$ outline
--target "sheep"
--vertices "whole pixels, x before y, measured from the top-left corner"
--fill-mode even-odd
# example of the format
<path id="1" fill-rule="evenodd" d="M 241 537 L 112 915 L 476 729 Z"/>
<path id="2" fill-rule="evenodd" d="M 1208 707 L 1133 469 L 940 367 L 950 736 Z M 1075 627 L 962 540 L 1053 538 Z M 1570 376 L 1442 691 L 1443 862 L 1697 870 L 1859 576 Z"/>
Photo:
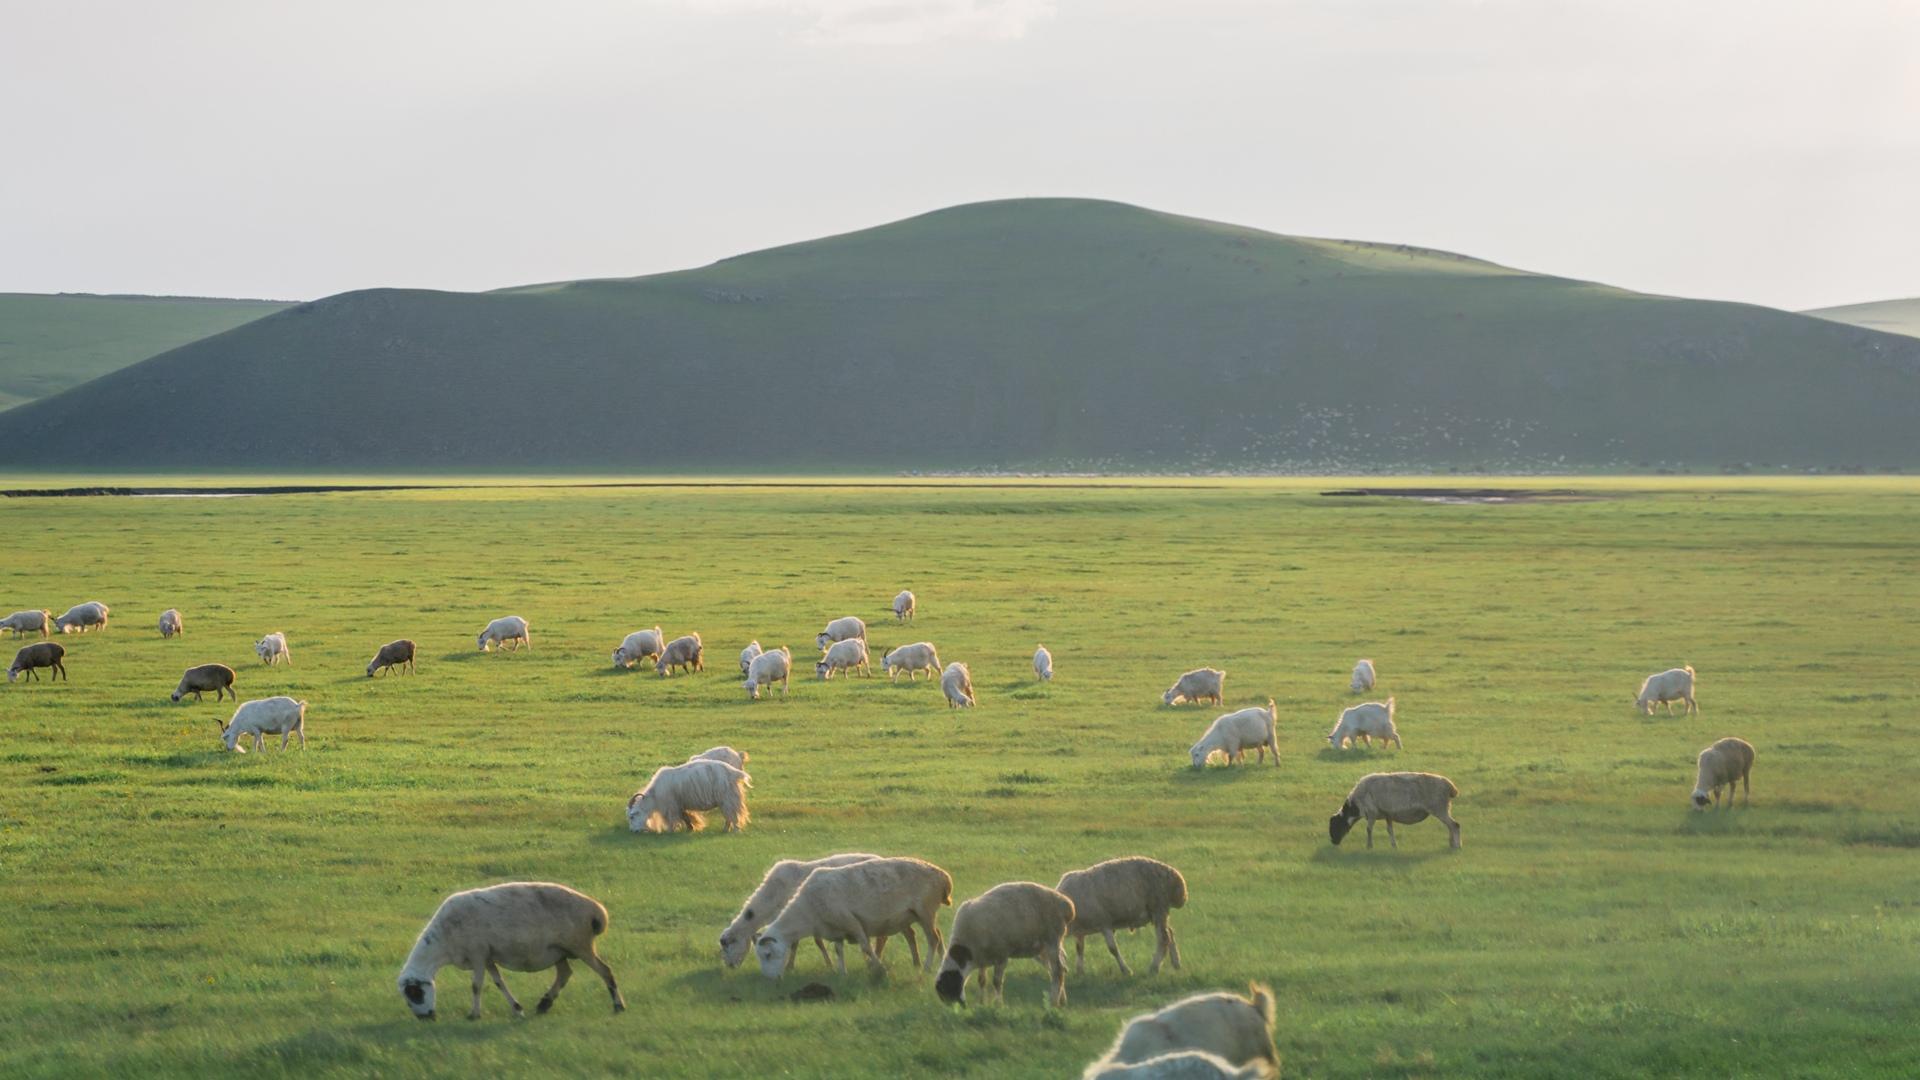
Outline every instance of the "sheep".
<path id="1" fill-rule="evenodd" d="M 1041 681 L 1051 681 L 1053 676 L 1052 657 L 1050 652 L 1043 644 L 1037 646 L 1033 659 L 1033 667 L 1037 678 Z"/>
<path id="2" fill-rule="evenodd" d="M 1751 744 L 1734 736 L 1719 740 L 1699 753 L 1697 759 L 1698 769 L 1696 785 L 1692 795 L 1693 809 L 1704 811 L 1710 800 L 1717 810 L 1720 806 L 1720 789 L 1723 785 L 1727 790 L 1726 809 L 1732 809 L 1734 800 L 1734 787 L 1737 782 L 1744 788 L 1746 805 L 1750 806 L 1750 773 L 1755 757 L 1755 751 Z"/>
<path id="3" fill-rule="evenodd" d="M 1166 958 L 1176 971 L 1182 966 L 1179 951 L 1168 919 L 1170 910 L 1183 907 L 1189 897 L 1185 879 L 1173 866 L 1145 856 L 1129 856 L 1106 861 L 1082 870 L 1071 871 L 1063 875 L 1055 888 L 1074 903 L 1075 916 L 1067 931 L 1076 941 L 1075 975 L 1083 971 L 1086 935 L 1100 933 L 1123 975 L 1133 974 L 1118 950 L 1114 935 L 1115 930 L 1132 930 L 1151 925 L 1156 931 L 1156 947 L 1149 971 L 1155 975 Z"/>
<path id="4" fill-rule="evenodd" d="M 190 692 L 196 701 L 200 701 L 205 690 L 211 689 L 216 691 L 216 701 L 222 700 L 230 694 L 237 702 L 236 674 L 232 668 L 222 664 L 210 663 L 186 669 L 170 699 L 173 703 L 178 703 Z"/>
<path id="5" fill-rule="evenodd" d="M 1371 691 L 1375 685 L 1376 675 L 1373 663 L 1370 659 L 1363 658 L 1357 662 L 1352 672 L 1350 683 L 1350 691 L 1357 693 Z"/>
<path id="6" fill-rule="evenodd" d="M 85 632 L 96 627 L 104 629 L 108 626 L 108 617 L 110 609 L 104 604 L 97 601 L 91 601 L 74 606 L 54 620 L 61 633 Z"/>
<path id="7" fill-rule="evenodd" d="M 1230 765 L 1243 762 L 1245 748 L 1257 748 L 1259 761 L 1264 762 L 1267 752 L 1271 748 L 1276 768 L 1281 763 L 1277 739 L 1277 707 L 1270 697 L 1267 707 L 1251 707 L 1216 717 L 1201 738 L 1190 749 L 1190 758 L 1193 768 L 1202 768 L 1214 752 L 1223 753 Z"/>
<path id="8" fill-rule="evenodd" d="M 308 703 L 284 695 L 242 703 L 221 731 L 227 750 L 246 753 L 242 741 L 252 735 L 255 751 L 263 750 L 265 735 L 281 734 L 280 750 L 286 750 L 289 737 L 298 733 L 301 749 L 305 747 L 304 722 Z"/>
<path id="9" fill-rule="evenodd" d="M 379 647 L 375 656 L 366 666 L 366 675 L 370 678 L 375 677 L 377 670 L 392 673 L 395 668 L 402 668 L 408 673 L 413 673 L 417 670 L 415 665 L 416 647 L 411 639 L 399 639 Z"/>
<path id="10" fill-rule="evenodd" d="M 864 853 L 842 853 L 808 861 L 785 859 L 775 862 L 719 937 L 725 967 L 736 968 L 743 961 L 756 936 L 785 906 L 813 870 L 825 867 L 836 867 L 877 859 L 881 856 Z M 814 938 L 824 961 L 832 964 L 823 939 Z M 880 951 L 882 938 L 876 941 L 876 954 Z M 844 960 L 838 966 L 844 970 Z"/>
<path id="11" fill-rule="evenodd" d="M 17 611 L 0 620 L 0 630 L 10 631 L 14 637 L 24 637 L 29 632 L 37 630 L 43 638 L 47 638 L 55 621 L 52 613 L 48 609 Z"/>
<path id="12" fill-rule="evenodd" d="M 655 664 L 656 671 L 663 679 L 671 670 L 684 667 L 691 672 L 704 671 L 702 637 L 696 632 L 676 638 L 665 646 Z"/>
<path id="13" fill-rule="evenodd" d="M 1203 668 L 1185 672 L 1163 695 L 1163 704 L 1174 705 L 1181 702 L 1196 703 L 1205 700 L 1217 705 L 1223 704 L 1223 693 L 1225 672 L 1218 669 Z"/>
<path id="14" fill-rule="evenodd" d="M 627 635 L 611 655 L 614 668 L 629 669 L 637 662 L 659 656 L 663 649 L 664 637 L 661 629 L 657 624 L 654 628 L 635 631 Z"/>
<path id="15" fill-rule="evenodd" d="M 816 636 L 816 646 L 824 650 L 832 643 L 852 639 L 866 639 L 866 627 L 863 621 L 855 616 L 845 616 L 830 621 L 824 630 Z"/>
<path id="16" fill-rule="evenodd" d="M 1461 827 L 1450 814 L 1451 799 L 1459 794 L 1457 787 L 1446 777 L 1431 773 L 1416 772 L 1370 773 L 1355 784 L 1339 812 L 1329 819 L 1329 833 L 1332 843 L 1337 846 L 1358 820 L 1364 816 L 1367 824 L 1367 847 L 1371 849 L 1374 822 L 1378 819 L 1386 819 L 1390 844 L 1397 849 L 1393 824 L 1415 824 L 1432 815 L 1448 828 L 1451 849 L 1461 848 Z"/>
<path id="17" fill-rule="evenodd" d="M 555 968 L 556 977 L 535 1008 L 544 1015 L 571 977 L 570 960 L 579 960 L 601 977 L 607 987 L 615 1014 L 626 1008 L 613 973 L 596 952 L 595 939 L 609 927 L 608 911 L 598 901 L 564 885 L 539 882 L 514 882 L 454 893 L 446 898 L 421 932 L 396 982 L 413 1015 L 424 1021 L 436 1019 L 434 978 L 441 967 L 451 965 L 472 971 L 473 1004 L 468 1019 L 479 1019 L 484 975 L 490 975 L 518 1018 L 525 1011 L 504 984 L 499 968 L 530 972 Z"/>
<path id="18" fill-rule="evenodd" d="M 963 707 L 974 707 L 976 702 L 967 665 L 961 662 L 953 662 L 946 667 L 941 677 L 942 691 L 950 708 Z"/>
<path id="19" fill-rule="evenodd" d="M 916 598 L 910 590 L 904 590 L 897 594 L 892 603 L 892 609 L 897 621 L 904 622 L 913 620 L 916 609 Z"/>
<path id="20" fill-rule="evenodd" d="M 1385 703 L 1373 702 L 1365 703 L 1345 709 L 1327 737 L 1330 746 L 1335 749 L 1345 749 L 1352 742 L 1363 739 L 1370 748 L 1374 738 L 1392 742 L 1396 748 L 1404 748 L 1394 720 L 1396 699 L 1390 696 Z"/>
<path id="21" fill-rule="evenodd" d="M 1269 986 L 1250 983 L 1248 997 L 1222 992 L 1196 994 L 1151 1013 L 1129 1019 L 1106 1054 L 1083 1073 L 1083 1078 L 1153 1074 L 1108 1073 L 1113 1066 L 1142 1064 L 1172 1054 L 1195 1051 L 1211 1054 L 1228 1063 L 1259 1063 L 1262 1068 L 1251 1075 L 1277 1075 L 1281 1061 L 1272 1037 L 1276 1002 Z"/>
<path id="22" fill-rule="evenodd" d="M 740 654 L 740 669 L 743 676 L 749 673 L 752 661 L 765 651 L 757 640 L 750 641 Z"/>
<path id="23" fill-rule="evenodd" d="M 290 648 L 283 632 L 277 631 L 266 635 L 254 644 L 254 650 L 261 661 L 271 666 L 283 659 L 290 667 L 291 663 Z"/>
<path id="24" fill-rule="evenodd" d="M 11 684 L 24 671 L 30 681 L 38 681 L 37 668 L 51 668 L 50 680 L 68 678 L 63 660 L 66 649 L 57 642 L 43 641 L 24 646 L 18 650 L 6 676 Z"/>
<path id="25" fill-rule="evenodd" d="M 158 629 L 164 640 L 184 633 L 182 616 L 178 610 L 170 608 L 159 615 Z"/>
<path id="26" fill-rule="evenodd" d="M 1203 1051 L 1188 1050 L 1158 1056 L 1136 1064 L 1102 1064 L 1097 1062 L 1083 1073 L 1083 1080 L 1273 1080 L 1279 1073 L 1266 1061 L 1254 1061 L 1237 1066 L 1214 1054 Z"/>
<path id="27" fill-rule="evenodd" d="M 762 975 L 777 980 L 790 966 L 799 943 L 808 938 L 857 944 L 874 975 L 885 974 L 874 938 L 906 933 L 917 926 L 929 942 L 924 963 L 912 936 L 908 938 L 916 970 L 931 970 L 943 946 L 936 918 L 939 908 L 951 904 L 952 880 L 946 870 L 918 858 L 873 858 L 838 866 L 818 867 L 807 874 L 791 898 L 753 942 Z M 845 974 L 843 957 L 837 969 Z"/>
<path id="28" fill-rule="evenodd" d="M 745 794 L 752 784 L 750 775 L 724 761 L 698 759 L 657 769 L 644 787 L 629 799 L 627 814 L 631 832 L 670 833 L 684 827 L 695 832 L 705 827 L 704 812 L 719 810 L 726 819 L 726 832 L 742 831 L 751 820 Z"/>
<path id="29" fill-rule="evenodd" d="M 739 751 L 727 746 L 718 746 L 702 752 L 687 759 L 689 763 L 702 760 L 720 761 L 743 771 L 751 755 L 746 752 Z"/>
<path id="30" fill-rule="evenodd" d="M 1698 711 L 1694 696 L 1695 673 L 1691 666 L 1686 666 L 1648 676 L 1642 683 L 1635 702 L 1636 710 L 1652 716 L 1656 704 L 1664 704 L 1669 715 L 1673 712 L 1671 702 L 1675 700 L 1684 700 L 1685 714 L 1692 714 Z"/>
<path id="31" fill-rule="evenodd" d="M 888 674 L 891 683 L 899 671 L 907 671 L 911 682 L 915 679 L 918 672 L 925 671 L 932 677 L 942 669 L 937 652 L 931 643 L 923 641 L 883 651 L 882 663 Z"/>
<path id="32" fill-rule="evenodd" d="M 1009 960 L 1030 956 L 1049 971 L 1053 1006 L 1066 1005 L 1064 937 L 1075 916 L 1074 902 L 1060 891 L 1032 882 L 1002 883 L 961 905 L 956 912 L 935 987 L 939 999 L 948 1004 L 965 1004 L 964 993 L 968 977 L 978 970 L 983 1002 L 992 996 L 1004 1001 L 1005 968 Z"/>
<path id="33" fill-rule="evenodd" d="M 516 650 L 523 644 L 530 650 L 531 646 L 528 622 L 525 618 L 515 615 L 493 619 L 477 636 L 477 649 L 483 652 L 491 652 L 494 644 L 500 644 L 503 651 Z"/>
<path id="34" fill-rule="evenodd" d="M 829 680 L 835 672 L 846 672 L 857 671 L 864 676 L 870 676 L 870 657 L 866 642 L 860 639 L 847 639 L 833 644 L 816 664 L 816 678 L 822 680 Z"/>
<path id="35" fill-rule="evenodd" d="M 791 652 L 786 646 L 764 652 L 751 662 L 747 676 L 742 685 L 748 692 L 749 700 L 759 700 L 761 686 L 769 686 L 778 681 L 784 698 L 788 695 L 791 670 Z"/>

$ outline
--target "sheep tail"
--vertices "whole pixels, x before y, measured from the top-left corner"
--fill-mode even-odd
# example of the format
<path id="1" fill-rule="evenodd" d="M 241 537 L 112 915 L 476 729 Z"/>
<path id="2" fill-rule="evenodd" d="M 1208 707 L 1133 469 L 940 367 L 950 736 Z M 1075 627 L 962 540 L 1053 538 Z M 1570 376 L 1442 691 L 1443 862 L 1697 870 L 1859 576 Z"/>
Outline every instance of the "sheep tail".
<path id="1" fill-rule="evenodd" d="M 1446 781 L 1449 797 L 1457 797 L 1460 793 L 1456 785 L 1449 779 Z"/>
<path id="2" fill-rule="evenodd" d="M 1695 678 L 1694 669 L 1689 665 L 1683 667 L 1683 670 L 1688 674 L 1690 678 Z"/>
<path id="3" fill-rule="evenodd" d="M 1390 696 L 1387 702 L 1387 709 L 1389 721 L 1393 721 L 1395 713 L 1396 703 L 1396 697 Z"/>
<path id="4" fill-rule="evenodd" d="M 1272 991 L 1267 985 L 1258 983 L 1249 983 L 1250 1001 L 1255 1010 L 1260 1013 L 1269 1028 L 1273 1025 L 1276 1014 L 1276 1004 Z"/>
<path id="5" fill-rule="evenodd" d="M 1169 895 L 1168 906 L 1175 909 L 1184 907 L 1188 899 L 1188 889 L 1184 877 L 1175 871 L 1171 882 L 1172 888 Z"/>

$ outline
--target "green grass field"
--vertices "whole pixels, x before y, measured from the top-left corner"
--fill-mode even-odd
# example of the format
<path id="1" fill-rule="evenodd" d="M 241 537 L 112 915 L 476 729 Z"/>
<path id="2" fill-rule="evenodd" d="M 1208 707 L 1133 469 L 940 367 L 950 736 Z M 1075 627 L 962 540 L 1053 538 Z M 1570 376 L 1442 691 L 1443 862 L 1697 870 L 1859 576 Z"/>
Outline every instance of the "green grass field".
<path id="1" fill-rule="evenodd" d="M 1914 785 L 1920 486 L 1910 482 L 1588 482 L 1592 500 L 1493 506 L 1321 498 L 1318 483 L 1281 481 L 1086 487 L 521 489 L 230 499 L 4 499 L 0 606 L 61 608 L 91 598 L 113 606 L 111 629 L 66 640 L 71 683 L 0 686 L 0 983 L 8 987 L 0 1075 L 1070 1076 L 1100 1052 L 1126 1017 L 1196 991 L 1270 981 L 1281 1002 L 1277 1036 L 1288 1076 L 1910 1075 L 1920 990 L 1920 789 Z M 1120 853 L 1153 854 L 1185 871 L 1193 899 L 1176 917 L 1185 970 L 1121 978 L 1096 942 L 1063 1010 L 1047 1010 L 1037 964 L 1010 968 L 1006 1006 L 945 1010 L 896 945 L 886 981 L 830 975 L 808 954 L 781 984 L 719 966 L 715 937 L 769 861 L 839 850 L 918 854 L 950 870 L 960 901 L 1006 879 L 1042 880 Z M 447 892 L 516 878 L 564 881 L 603 900 L 613 917 L 601 944 L 632 1009 L 613 1017 L 598 982 L 582 972 L 548 1015 L 516 1023 L 490 987 L 482 1021 L 464 1022 L 465 973 L 441 972 L 442 1022 L 413 1021 L 393 985 L 413 938 Z M 795 681 L 790 701 L 745 702 L 733 656 L 751 636 L 810 662 L 817 626 L 846 612 L 867 617 L 876 646 L 926 638 L 973 669 L 980 708 L 951 713 L 930 684 Z M 754 824 L 743 835 L 632 836 L 623 803 L 654 768 L 721 742 L 752 752 Z M 1437 823 L 1401 829 L 1399 850 L 1328 845 L 1325 820 L 1364 772 L 1405 767 L 1453 777 L 1466 847 L 1452 854 Z M 1189 770 L 1185 750 L 1219 709 L 1161 707 L 1158 694 L 1185 667 L 1225 666 L 1230 706 L 1279 701 L 1282 767 Z M 181 668 L 213 660 L 235 666 L 245 698 L 291 693 L 311 701 L 305 752 L 222 753 L 216 731 L 232 706 L 167 702 Z M 1324 743 L 1358 656 L 1375 659 L 1407 749 L 1332 753 Z M 1729 733 L 1757 746 L 1752 809 L 1715 816 L 1688 812 L 1695 752 Z M 658 623 L 709 643 L 708 672 L 671 680 L 611 670 L 607 656 L 627 630 Z M 1637 716 L 1629 702 L 1643 674 L 1685 662 L 1699 670 L 1699 717 Z M 378 644 L 404 634 L 421 644 L 418 677 L 366 680 L 361 669 Z M 532 620 L 531 654 L 479 656 L 473 634 L 506 612 Z M 249 644 L 274 628 L 289 634 L 294 666 L 262 669 Z M 921 597 L 917 626 L 895 629 L 885 605 L 904 586 Z M 1036 641 L 1055 652 L 1057 681 L 1036 686 L 1027 663 Z M 161 641 L 152 621 L 168 605 L 186 613 L 185 640 Z M 813 979 L 833 986 L 837 1001 L 796 1005 L 786 995 Z M 549 976 L 506 975 L 529 1004 Z M 1151 935 L 1122 941 L 1143 973 Z"/>

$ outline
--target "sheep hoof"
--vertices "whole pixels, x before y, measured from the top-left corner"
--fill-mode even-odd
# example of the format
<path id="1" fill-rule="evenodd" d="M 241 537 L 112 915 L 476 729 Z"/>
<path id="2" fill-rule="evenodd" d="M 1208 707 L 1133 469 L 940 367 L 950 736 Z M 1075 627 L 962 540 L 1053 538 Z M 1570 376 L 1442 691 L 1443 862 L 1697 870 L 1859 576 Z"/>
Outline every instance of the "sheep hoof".
<path id="1" fill-rule="evenodd" d="M 553 1002 L 551 998 L 544 997 L 537 1002 L 536 1011 L 539 1014 L 544 1014 L 548 1012 L 552 1006 Z"/>

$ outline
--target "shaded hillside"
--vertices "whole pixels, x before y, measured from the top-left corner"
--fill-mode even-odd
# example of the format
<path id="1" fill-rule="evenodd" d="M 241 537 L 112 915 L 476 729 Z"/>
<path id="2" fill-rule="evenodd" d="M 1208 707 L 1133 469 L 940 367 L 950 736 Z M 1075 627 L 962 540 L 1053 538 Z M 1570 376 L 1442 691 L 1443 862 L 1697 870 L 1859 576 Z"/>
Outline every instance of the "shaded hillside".
<path id="1" fill-rule="evenodd" d="M 565 283 L 479 294 L 371 289 L 304 304 L 0 416 L 0 464 L 15 467 L 290 469 L 860 470 L 945 467 L 1348 469 L 1716 467 L 1731 463 L 1877 467 L 1920 464 L 1910 418 L 1920 409 L 1920 342 L 1758 307 L 1645 296 L 1414 248 L 1286 237 L 1103 202 L 1043 199 L 967 205 L 856 233 L 741 256 L 699 269 L 634 279 Z M 86 440 L 58 438 L 84 417 Z"/>
<path id="2" fill-rule="evenodd" d="M 1858 304 L 1810 310 L 1803 314 L 1885 332 L 1920 337 L 1920 297 Z"/>

